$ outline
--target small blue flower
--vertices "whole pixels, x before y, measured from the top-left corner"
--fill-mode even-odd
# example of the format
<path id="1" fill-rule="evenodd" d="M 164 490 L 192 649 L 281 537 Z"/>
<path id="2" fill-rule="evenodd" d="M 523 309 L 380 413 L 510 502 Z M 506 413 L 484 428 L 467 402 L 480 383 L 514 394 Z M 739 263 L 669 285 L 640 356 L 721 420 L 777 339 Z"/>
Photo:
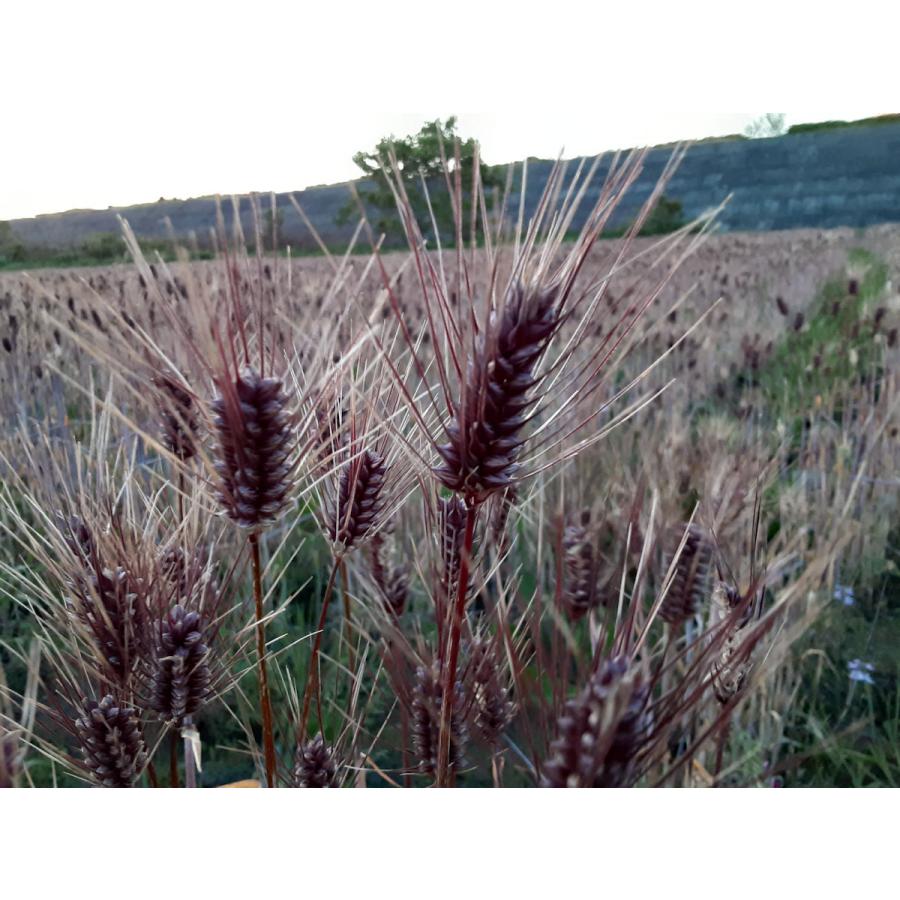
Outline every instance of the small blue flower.
<path id="1" fill-rule="evenodd" d="M 855 603 L 855 598 L 853 586 L 836 584 L 834 588 L 834 599 L 840 602 L 845 606 L 853 606 Z"/>
<path id="2" fill-rule="evenodd" d="M 848 662 L 848 673 L 851 681 L 861 682 L 872 685 L 875 683 L 871 673 L 874 672 L 874 665 L 868 662 L 864 662 L 858 659 L 855 659 Z"/>

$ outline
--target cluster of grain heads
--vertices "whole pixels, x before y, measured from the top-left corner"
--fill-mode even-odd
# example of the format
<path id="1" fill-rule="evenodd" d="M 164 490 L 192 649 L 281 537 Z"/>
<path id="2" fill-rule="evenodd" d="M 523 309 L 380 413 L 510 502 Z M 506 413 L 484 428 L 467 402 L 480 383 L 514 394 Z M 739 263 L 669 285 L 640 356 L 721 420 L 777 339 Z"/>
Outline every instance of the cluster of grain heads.
<path id="1" fill-rule="evenodd" d="M 468 653 L 467 669 L 463 679 L 470 694 L 470 718 L 478 735 L 494 750 L 498 749 L 504 733 L 512 721 L 517 708 L 510 698 L 507 677 L 496 640 L 478 636 L 471 643 Z"/>
<path id="2" fill-rule="evenodd" d="M 604 661 L 582 690 L 567 702 L 557 724 L 557 736 L 551 746 L 550 755 L 541 769 L 541 785 L 545 787 L 623 787 L 631 785 L 639 767 L 639 754 L 650 738 L 652 716 L 649 709 L 650 687 L 642 670 L 621 656 Z"/>
<path id="3" fill-rule="evenodd" d="M 727 705 L 743 689 L 752 668 L 752 662 L 750 658 L 751 643 L 744 641 L 744 631 L 752 620 L 753 612 L 752 604 L 748 603 L 736 588 L 719 580 L 713 589 L 712 602 L 721 615 L 729 617 L 727 633 L 718 658 L 713 661 L 710 672 L 715 697 L 722 706 Z"/>
<path id="4" fill-rule="evenodd" d="M 661 618 L 672 626 L 678 626 L 694 616 L 699 610 L 704 601 L 709 598 L 714 550 L 712 542 L 705 530 L 695 523 L 691 523 L 679 543 L 681 550 L 674 562 L 674 574 L 659 611 Z"/>
<path id="5" fill-rule="evenodd" d="M 598 585 L 598 561 L 596 553 L 595 538 L 589 511 L 584 509 L 578 516 L 569 520 L 564 529 L 562 539 L 562 550 L 563 554 L 562 567 L 563 578 L 559 596 L 563 608 L 568 616 L 576 622 L 599 604 Z"/>
<path id="6" fill-rule="evenodd" d="M 107 694 L 98 702 L 92 699 L 84 699 L 82 713 L 75 721 L 74 725 L 80 740 L 85 768 L 98 785 L 105 787 L 127 788 L 132 786 L 143 771 L 148 759 L 137 710 L 119 702 L 114 696 Z"/>
<path id="7" fill-rule="evenodd" d="M 383 357 L 372 353 L 368 336 L 356 337 L 350 332 L 347 347 L 326 342 L 325 349 L 333 349 L 334 362 L 317 384 L 306 386 L 310 402 L 306 418 L 311 484 L 319 499 L 317 520 L 330 549 L 331 564 L 311 652 L 300 724 L 301 735 L 312 737 L 309 719 L 313 697 L 321 720 L 320 652 L 332 598 L 337 593 L 341 596 L 348 673 L 352 684 L 357 676 L 356 652 L 362 637 L 355 623 L 354 598 L 350 579 L 353 557 L 364 553 L 379 604 L 394 618 L 402 614 L 406 604 L 409 578 L 406 560 L 396 561 L 388 538 L 395 517 L 415 478 L 416 469 L 398 458 L 407 442 L 398 412 L 398 393 L 389 384 Z M 308 378 L 306 371 L 295 374 L 298 380 Z"/>
<path id="8" fill-rule="evenodd" d="M 312 415 L 313 444 L 311 452 L 318 467 L 327 470 L 327 467 L 334 464 L 345 442 L 345 431 L 344 424 L 349 418 L 349 411 L 340 394 L 337 385 L 329 383 L 313 406 Z"/>
<path id="9" fill-rule="evenodd" d="M 215 466 L 220 478 L 219 501 L 228 516 L 241 527 L 255 533 L 275 521 L 286 506 L 292 486 L 293 465 L 291 457 L 294 446 L 293 419 L 282 381 L 273 377 L 264 377 L 253 368 L 246 368 L 233 380 L 222 380 L 218 385 L 220 393 L 212 402 L 217 439 Z"/>
<path id="10" fill-rule="evenodd" d="M 110 559 L 110 545 L 100 547 L 91 528 L 80 515 L 66 516 L 59 512 L 56 519 L 70 556 L 61 560 L 69 592 L 68 606 L 74 616 L 92 638 L 98 662 L 108 680 L 127 686 L 138 663 L 146 622 L 145 592 L 146 582 L 129 569 L 126 551 Z"/>
<path id="11" fill-rule="evenodd" d="M 409 590 L 410 570 L 407 562 L 396 560 L 391 552 L 393 542 L 387 534 L 387 527 L 384 532 L 373 534 L 369 544 L 369 571 L 385 610 L 394 618 L 401 617 L 406 607 Z"/>
<path id="12" fill-rule="evenodd" d="M 445 701 L 442 688 L 439 662 L 435 661 L 428 665 L 417 666 L 412 694 L 410 723 L 415 752 L 419 770 L 426 775 L 436 776 L 439 764 L 441 723 L 443 719 L 442 708 Z M 466 721 L 463 683 L 456 680 L 451 694 L 450 709 L 447 717 L 449 722 L 449 744 L 448 765 L 452 778 L 465 764 L 465 754 L 469 736 Z"/>
<path id="13" fill-rule="evenodd" d="M 471 505 L 482 503 L 493 494 L 510 486 L 519 469 L 517 461 L 525 440 L 522 432 L 527 420 L 527 412 L 537 399 L 534 389 L 541 380 L 535 369 L 560 323 L 562 312 L 558 302 L 560 284 L 527 288 L 522 283 L 513 283 L 493 330 L 480 336 L 468 365 L 466 378 L 461 388 L 461 399 L 453 417 L 445 426 L 448 440 L 436 448 L 443 461 L 434 472 L 443 485 L 467 499 Z"/>
<path id="14" fill-rule="evenodd" d="M 489 539 L 491 544 L 501 556 L 505 554 L 512 542 L 512 535 L 509 528 L 511 511 L 519 504 L 519 492 L 516 484 L 512 483 L 492 498 L 492 505 L 490 518 Z"/>
<path id="15" fill-rule="evenodd" d="M 329 287 L 334 260 L 322 260 L 285 279 L 279 260 L 261 261 L 257 278 L 245 254 L 179 273 L 143 266 L 131 286 L 96 277 L 91 290 L 118 293 L 123 309 L 97 311 L 73 282 L 56 284 L 57 304 L 83 343 L 126 327 L 158 345 L 167 361 L 142 378 L 133 433 L 124 437 L 123 452 L 151 417 L 171 461 L 190 462 L 198 477 L 190 492 L 182 486 L 189 467 L 172 466 L 169 487 L 201 500 L 187 518 L 180 509 L 170 541 L 150 540 L 162 552 L 155 571 L 143 544 L 117 546 L 115 516 L 67 515 L 57 530 L 68 539 L 56 556 L 66 584 L 68 637 L 59 617 L 47 629 L 68 659 L 84 659 L 89 687 L 72 695 L 104 698 L 78 716 L 83 730 L 114 718 L 119 731 L 106 760 L 91 750 L 97 773 L 128 773 L 127 721 L 147 720 L 147 741 L 185 725 L 217 692 L 222 646 L 214 641 L 218 613 L 190 574 L 191 516 L 206 517 L 212 480 L 224 513 L 245 531 L 251 549 L 266 777 L 271 784 L 271 702 L 268 690 L 260 550 L 264 531 L 288 506 L 300 471 L 321 494 L 317 520 L 334 562 L 312 656 L 318 655 L 330 594 L 342 586 L 349 639 L 320 656 L 351 672 L 351 693 L 374 681 L 371 656 L 352 657 L 367 642 L 377 642 L 396 696 L 376 696 L 369 718 L 399 702 L 402 740 L 381 739 L 376 754 L 403 746 L 408 784 L 412 747 L 421 770 L 446 785 L 462 770 L 467 733 L 490 750 L 496 780 L 532 777 L 551 785 L 630 785 L 650 771 L 670 729 L 701 730 L 734 708 L 746 690 L 756 628 L 739 612 L 744 601 L 732 589 L 722 634 L 696 630 L 711 581 L 712 541 L 694 525 L 677 554 L 659 613 L 671 630 L 649 617 L 662 549 L 640 512 L 629 515 L 614 482 L 631 477 L 629 459 L 649 460 L 653 443 L 669 452 L 688 419 L 676 403 L 657 415 L 669 430 L 650 436 L 643 412 L 633 448 L 587 460 L 591 474 L 602 472 L 611 497 L 609 519 L 634 525 L 625 554 L 607 554 L 595 523 L 577 509 L 599 498 L 581 496 L 550 543 L 528 529 L 542 518 L 549 479 L 538 478 L 513 559 L 504 559 L 511 538 L 510 513 L 527 479 L 573 457 L 612 428 L 625 393 L 607 361 L 629 345 L 636 318 L 655 293 L 627 270 L 648 271 L 643 249 L 630 258 L 629 241 L 590 249 L 618 189 L 615 172 L 571 253 L 561 242 L 571 208 L 553 219 L 554 191 L 565 185 L 557 174 L 541 206 L 551 211 L 514 239 L 473 255 L 454 273 L 451 255 L 414 252 L 402 284 L 396 257 L 385 259 L 384 290 L 369 321 L 380 364 L 357 354 L 354 316 L 376 292 L 363 276 L 350 297 Z M 302 727 L 280 752 L 294 754 L 283 779 L 298 786 L 338 785 L 344 745 L 321 712 L 344 715 L 349 730 L 363 723 L 343 706 L 343 678 L 320 678 L 315 660 L 306 682 L 307 699 L 319 692 L 319 729 Z M 805 326 L 796 291 L 765 305 L 772 321 L 733 341 L 733 366 L 715 377 L 724 387 L 742 362 L 754 381 L 767 365 L 773 333 Z M 627 359 L 621 368 L 627 383 L 651 385 L 664 365 L 702 377 L 711 335 L 699 329 L 644 381 L 628 382 L 635 369 Z M 651 473 L 662 488 L 662 521 L 679 521 L 689 492 L 705 493 L 691 465 L 685 478 L 679 468 Z M 426 485 L 426 515 L 397 517 L 410 530 L 395 543 L 389 524 L 411 492 L 397 487 L 404 472 L 413 471 Z M 307 526 L 306 503 L 272 543 L 270 598 L 278 597 L 294 533 Z M 179 331 L 171 310 L 189 307 L 196 284 L 218 322 Z M 609 559 L 622 564 L 623 610 L 590 617 L 604 593 Z M 2 354 L 18 365 L 30 327 L 17 311 Z M 871 323 L 891 344 L 897 340 L 888 311 L 878 308 Z M 152 455 L 141 489 L 156 496 L 160 474 Z M 681 304 L 658 321 L 689 323 L 696 310 Z M 714 510 L 709 518 L 719 554 L 729 537 Z M 739 287 L 747 272 L 716 272 L 715 285 Z M 272 360 L 286 360 L 294 391 L 273 375 Z M 662 345 L 680 340 L 672 327 L 647 338 Z M 614 293 L 595 293 L 599 281 L 616 281 Z M 218 394 L 210 407 L 203 386 L 209 378 Z M 208 429 L 217 441 L 211 454 L 202 444 Z M 375 636 L 360 624 L 366 614 L 376 622 Z M 81 509 L 60 500 L 42 509 Z M 349 601 L 361 611 L 350 627 Z M 354 590 L 358 572 L 370 591 Z M 410 441 L 404 417 L 418 429 Z M 654 671 L 652 700 L 645 672 Z M 297 326 L 285 338 L 280 322 Z M 560 577 L 554 586 L 553 550 Z"/>
<path id="16" fill-rule="evenodd" d="M 346 463 L 340 470 L 337 491 L 327 515 L 325 528 L 332 543 L 342 555 L 368 538 L 373 529 L 380 524 L 380 516 L 384 507 L 383 489 L 385 485 L 386 467 L 385 461 L 378 453 L 364 448 L 360 454 Z"/>
<path id="17" fill-rule="evenodd" d="M 197 452 L 199 425 L 196 399 L 185 385 L 169 374 L 157 374 L 152 378 L 152 383 L 157 393 L 157 404 L 160 414 L 161 436 L 164 447 L 179 460 L 183 462 L 193 458 Z"/>
<path id="18" fill-rule="evenodd" d="M 575 455 L 590 441 L 573 439 L 603 413 L 599 392 L 610 359 L 672 273 L 674 265 L 657 288 L 631 304 L 607 334 L 618 332 L 616 342 L 585 347 L 598 333 L 593 318 L 603 294 L 596 281 L 576 287 L 579 272 L 615 206 L 638 172 L 642 159 L 638 153 L 616 167 L 575 241 L 566 249 L 561 242 L 581 197 L 576 185 L 590 181 L 595 170 L 578 171 L 567 188 L 561 209 L 556 202 L 566 177 L 563 166 L 553 168 L 539 205 L 539 212 L 523 234 L 521 223 L 516 229 L 511 270 L 500 269 L 497 256 L 489 252 L 484 282 L 476 284 L 460 272 L 453 292 L 444 272 L 422 254 L 423 239 L 400 183 L 396 184 L 398 201 L 410 248 L 419 263 L 426 332 L 434 360 L 421 355 L 425 342 L 414 340 L 385 269 L 382 276 L 416 379 L 400 378 L 407 398 L 417 395 L 430 367 L 441 381 L 438 389 L 425 388 L 421 403 L 410 401 L 411 413 L 439 463 L 430 467 L 435 480 L 464 504 L 465 518 L 456 593 L 448 605 L 439 639 L 443 691 L 437 785 L 448 784 L 451 705 L 457 679 L 460 639 L 467 602 L 474 536 L 481 508 L 496 495 L 536 473 Z M 648 215 L 674 165 L 675 159 L 638 216 L 638 224 Z M 564 325 L 572 326 L 569 337 L 555 341 Z"/>
<path id="19" fill-rule="evenodd" d="M 228 671 L 224 659 L 213 666 L 211 645 L 216 635 L 220 593 L 215 576 L 211 549 L 186 550 L 180 543 L 158 542 L 166 526 L 167 512 L 159 519 L 148 509 L 149 520 L 138 524 L 136 512 L 113 512 L 108 522 L 96 512 L 58 518 L 59 549 L 69 553 L 57 553 L 70 599 L 60 611 L 73 618 L 79 629 L 62 630 L 63 639 L 53 662 L 67 688 L 63 695 L 82 691 L 73 672 L 81 671 L 90 688 L 83 693 L 100 697 L 112 693 L 119 707 L 133 709 L 137 718 L 151 712 L 171 730 L 173 757 L 170 762 L 170 785 L 177 786 L 177 762 L 173 754 L 179 729 L 192 726 L 192 717 L 212 698 L 218 679 Z M 193 769 L 186 749 L 186 783 L 193 787 Z"/>
<path id="20" fill-rule="evenodd" d="M 199 710 L 210 693 L 211 677 L 209 662 L 209 648 L 204 641 L 205 628 L 199 611 L 186 611 L 182 605 L 175 605 L 157 625 L 155 652 L 150 677 L 150 707 L 165 720 L 179 723 Z"/>
<path id="21" fill-rule="evenodd" d="M 225 373 L 216 380 L 219 393 L 212 403 L 217 439 L 215 467 L 220 479 L 218 498 L 227 515 L 248 533 L 252 561 L 257 639 L 257 650 L 267 786 L 274 787 L 276 762 L 271 702 L 268 681 L 259 534 L 266 527 L 274 522 L 286 507 L 293 485 L 295 437 L 295 418 L 280 379 L 265 376 L 254 368 L 248 367 L 235 376 Z"/>
<path id="22" fill-rule="evenodd" d="M 311 703 L 314 695 L 321 711 L 319 657 L 326 619 L 338 572 L 342 572 L 343 613 L 351 674 L 355 668 L 349 588 L 345 558 L 377 536 L 387 518 L 385 512 L 389 497 L 389 463 L 374 447 L 366 446 L 368 439 L 367 418 L 361 421 L 352 415 L 349 424 L 350 438 L 346 443 L 328 436 L 327 447 L 334 447 L 337 454 L 336 460 L 320 443 L 313 456 L 325 467 L 330 488 L 322 502 L 321 527 L 329 542 L 332 554 L 332 564 L 311 653 L 301 721 L 301 734 L 306 735 Z M 401 570 L 385 569 L 381 557 L 382 544 L 380 540 L 369 555 L 377 587 L 388 607 L 400 613 L 405 602 L 405 584 Z M 325 437 L 317 430 L 319 438 Z"/>
<path id="23" fill-rule="evenodd" d="M 210 701 L 228 673 L 228 656 L 240 650 L 236 645 L 227 655 L 216 646 L 221 619 L 220 612 L 223 590 L 215 575 L 213 548 L 204 545 L 188 550 L 179 543 L 165 548 L 159 556 L 159 574 L 149 645 L 146 681 L 149 707 L 171 727 L 170 784 L 176 785 L 178 781 L 176 744 L 179 730 L 185 735 L 184 753 L 186 786 L 195 786 L 195 752 L 191 742 L 195 715 Z"/>
<path id="24" fill-rule="evenodd" d="M 460 572 L 467 517 L 466 505 L 457 495 L 438 499 L 437 516 L 437 531 L 440 548 L 440 572 L 438 588 L 435 598 L 436 602 L 436 613 L 439 641 L 443 633 L 451 606 L 459 590 L 468 590 L 468 585 L 460 588 Z"/>
<path id="25" fill-rule="evenodd" d="M 296 750 L 292 779 L 293 786 L 297 788 L 330 788 L 339 786 L 338 767 L 334 748 L 328 745 L 321 733 L 311 739 L 299 741 Z"/>

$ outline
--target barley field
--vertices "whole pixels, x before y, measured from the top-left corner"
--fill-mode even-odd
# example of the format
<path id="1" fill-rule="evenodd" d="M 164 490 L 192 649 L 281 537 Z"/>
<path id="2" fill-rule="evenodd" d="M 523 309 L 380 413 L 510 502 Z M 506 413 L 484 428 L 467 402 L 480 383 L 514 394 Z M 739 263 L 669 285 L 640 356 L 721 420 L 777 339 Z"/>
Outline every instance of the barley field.
<path id="1" fill-rule="evenodd" d="M 252 236 L 220 227 L 214 261 L 146 259 L 126 229 L 133 265 L 0 274 L 0 783 L 13 786 L 526 787 L 897 785 L 900 781 L 900 700 L 895 644 L 900 632 L 900 390 L 900 227 L 718 235 L 713 217 L 659 238 L 602 238 L 603 226 L 627 185 L 627 166 L 575 234 L 568 224 L 578 194 L 553 189 L 533 222 L 486 215 L 483 245 L 427 250 L 408 216 L 408 250 L 383 252 L 364 222 L 353 253 L 299 259 L 252 251 Z"/>

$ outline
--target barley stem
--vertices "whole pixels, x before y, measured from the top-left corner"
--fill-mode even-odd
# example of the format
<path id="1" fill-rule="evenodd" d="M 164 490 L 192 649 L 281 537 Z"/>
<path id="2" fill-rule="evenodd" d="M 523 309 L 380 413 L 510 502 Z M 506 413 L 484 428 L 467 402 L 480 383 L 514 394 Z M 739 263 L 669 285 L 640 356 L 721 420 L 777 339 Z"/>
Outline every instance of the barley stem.
<path id="1" fill-rule="evenodd" d="M 255 606 L 260 700 L 262 716 L 264 752 L 267 786 L 271 788 L 275 785 L 276 762 L 271 703 L 268 680 L 266 657 L 266 647 L 261 569 L 258 533 L 254 531 L 249 536 L 252 558 L 253 579 Z"/>
<path id="2" fill-rule="evenodd" d="M 449 786 L 450 729 L 460 641 L 462 620 L 468 591 L 469 569 L 478 507 L 474 504 L 467 504 L 465 532 L 460 562 L 456 602 L 453 609 L 451 625 L 448 640 L 448 647 L 443 669 L 443 684 L 440 721 L 438 759 L 436 778 L 436 786 L 441 787 Z"/>
<path id="3" fill-rule="evenodd" d="M 409 716 L 407 708 L 404 704 L 400 704 L 401 730 L 402 754 L 403 778 L 404 787 L 409 789 L 412 785 L 411 772 L 411 766 L 409 752 Z"/>
<path id="4" fill-rule="evenodd" d="M 178 757 L 178 731 L 173 727 L 170 736 L 169 747 L 170 751 L 169 756 L 169 786 L 172 788 L 179 788 Z"/>
<path id="5" fill-rule="evenodd" d="M 191 739 L 185 736 L 183 740 L 185 775 L 185 788 L 196 788 L 196 769 L 194 753 Z M 186 716 L 182 724 L 185 729 L 191 730 L 193 726 L 192 716 Z"/>
<path id="6" fill-rule="evenodd" d="M 184 474 L 179 468 L 178 475 L 177 496 L 178 518 L 179 528 L 184 521 L 184 499 L 185 483 Z"/>
<path id="7" fill-rule="evenodd" d="M 347 568 L 343 557 L 340 564 L 341 580 L 341 588 L 343 608 L 345 638 L 348 649 L 348 667 L 351 673 L 351 682 L 350 693 L 352 698 L 352 683 L 355 677 L 356 665 L 354 648 L 352 642 L 352 633 L 351 610 Z"/>
<path id="8" fill-rule="evenodd" d="M 713 774 L 715 779 L 714 786 L 720 786 L 719 781 L 722 769 L 724 752 L 728 737 L 730 728 L 730 715 L 723 724 L 718 734 L 716 755 L 715 768 Z"/>
<path id="9" fill-rule="evenodd" d="M 307 735 L 307 726 L 312 694 L 316 692 L 319 718 L 321 728 L 321 701 L 319 694 L 318 656 L 321 645 L 328 607 L 332 595 L 336 577 L 341 561 L 341 557 L 336 557 L 331 570 L 326 588 L 310 661 L 305 692 L 298 739 L 305 739 Z"/>

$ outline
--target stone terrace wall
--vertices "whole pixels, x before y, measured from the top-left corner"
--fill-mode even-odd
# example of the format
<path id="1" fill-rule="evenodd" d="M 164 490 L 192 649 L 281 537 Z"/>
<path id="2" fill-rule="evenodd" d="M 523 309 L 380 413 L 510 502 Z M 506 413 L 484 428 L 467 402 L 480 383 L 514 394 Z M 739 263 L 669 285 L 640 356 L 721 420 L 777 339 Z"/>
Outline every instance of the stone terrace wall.
<path id="1" fill-rule="evenodd" d="M 862 227 L 900 220 L 900 122 L 813 132 L 758 140 L 722 140 L 692 145 L 666 191 L 666 195 L 681 202 L 689 219 L 733 195 L 719 219 L 720 227 L 727 231 L 749 231 L 800 228 Z M 167 216 L 179 236 L 194 231 L 203 242 L 215 220 L 215 203 L 210 197 L 183 201 L 166 201 L 116 210 L 76 211 L 13 221 L 13 230 L 24 242 L 64 246 L 74 245 L 95 233 L 117 231 L 116 211 L 121 212 L 141 237 L 165 237 Z M 326 242 L 339 246 L 348 239 L 352 227 L 335 225 L 335 215 L 348 197 L 347 184 L 312 188 L 295 195 Z M 644 172 L 624 202 L 616 222 L 624 224 L 648 194 L 672 150 L 656 147 L 648 155 Z M 292 244 L 312 248 L 314 244 L 286 195 L 279 195 L 279 205 L 284 211 L 283 237 Z M 526 209 L 533 210 L 552 165 L 547 161 L 530 162 Z M 242 218 L 248 235 L 252 235 L 249 200 L 241 200 Z M 225 204 L 226 219 L 230 219 L 231 202 Z M 601 177 L 608 168 L 604 163 L 598 173 Z"/>

